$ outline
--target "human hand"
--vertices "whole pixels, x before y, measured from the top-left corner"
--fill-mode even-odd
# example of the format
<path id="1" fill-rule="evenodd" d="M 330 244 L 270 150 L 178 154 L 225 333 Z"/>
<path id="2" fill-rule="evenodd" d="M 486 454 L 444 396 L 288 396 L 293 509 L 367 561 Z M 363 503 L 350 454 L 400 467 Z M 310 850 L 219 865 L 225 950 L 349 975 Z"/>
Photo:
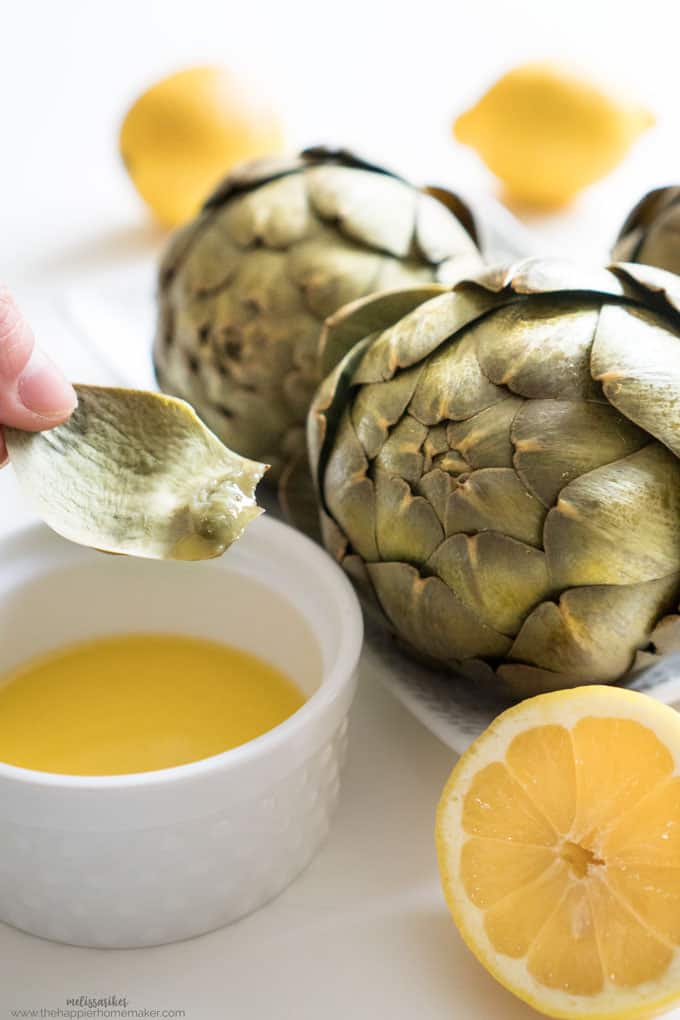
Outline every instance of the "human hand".
<path id="1" fill-rule="evenodd" d="M 1 426 L 6 425 L 29 431 L 39 431 L 49 429 L 65 421 L 75 408 L 77 401 L 75 391 L 59 370 L 36 344 L 33 333 L 8 291 L 0 285 L 0 468 L 7 462 L 8 457 Z"/>

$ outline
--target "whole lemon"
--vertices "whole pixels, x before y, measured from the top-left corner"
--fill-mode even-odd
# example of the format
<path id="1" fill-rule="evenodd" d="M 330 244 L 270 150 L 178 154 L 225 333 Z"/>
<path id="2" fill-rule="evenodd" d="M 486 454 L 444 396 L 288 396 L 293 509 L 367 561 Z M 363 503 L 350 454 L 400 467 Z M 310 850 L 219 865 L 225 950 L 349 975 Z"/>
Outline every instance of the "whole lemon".
<path id="1" fill-rule="evenodd" d="M 246 83 L 225 68 L 205 66 L 180 71 L 162 80 L 143 93 L 126 114 L 121 128 L 119 141 L 122 158 L 140 195 L 163 223 L 173 226 L 186 221 L 196 213 L 209 192 L 237 162 L 280 152 L 284 144 L 283 128 L 278 116 Z"/>
<path id="2" fill-rule="evenodd" d="M 517 67 L 500 78 L 473 107 L 458 117 L 454 125 L 454 137 L 475 149 L 489 168 L 504 184 L 510 199 L 520 203 L 541 206 L 559 206 L 570 200 L 578 191 L 609 173 L 623 158 L 637 137 L 655 121 L 647 110 L 621 102 L 580 77 L 556 65 L 545 63 L 532 63 Z"/>

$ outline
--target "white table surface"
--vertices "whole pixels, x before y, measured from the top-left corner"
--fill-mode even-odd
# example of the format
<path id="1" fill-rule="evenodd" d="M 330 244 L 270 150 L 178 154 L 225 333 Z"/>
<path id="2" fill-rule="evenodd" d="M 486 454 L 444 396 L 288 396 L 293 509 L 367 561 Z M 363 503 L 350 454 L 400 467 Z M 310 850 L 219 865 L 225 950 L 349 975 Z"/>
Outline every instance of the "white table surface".
<path id="1" fill-rule="evenodd" d="M 640 5 L 573 1 L 561 8 L 537 0 L 463 5 L 426 1 L 404 4 L 346 0 L 339 4 L 122 0 L 114 4 L 25 0 L 4 6 L 0 60 L 2 143 L 0 147 L 0 276 L 24 302 L 41 340 L 75 379 L 105 382 L 111 374 L 58 315 L 72 293 L 96 296 L 130 287 L 131 300 L 153 284 L 153 265 L 164 236 L 150 225 L 116 158 L 115 131 L 121 112 L 142 86 L 170 69 L 217 59 L 256 73 L 287 113 L 292 145 L 324 141 L 347 144 L 420 179 L 445 183 L 483 198 L 494 186 L 472 154 L 453 144 L 447 132 L 451 116 L 506 66 L 527 58 L 553 56 L 569 59 L 627 86 L 657 111 L 660 125 L 641 142 L 624 166 L 562 216 L 533 220 L 538 248 L 600 258 L 628 207 L 649 187 L 680 179 L 677 96 L 677 5 L 657 0 Z M 136 1009 L 183 1010 L 188 1020 L 412 1020 L 525 1020 L 536 1015 L 495 984 L 466 950 L 448 917 L 440 894 L 432 837 L 434 808 L 454 757 L 364 673 L 352 715 L 350 752 L 341 803 L 328 843 L 308 871 L 273 904 L 229 928 L 184 944 L 140 951 L 90 951 L 50 944 L 0 925 L 0 1020 L 18 1009 L 65 1009 L 65 997 L 118 995 Z M 29 517 L 8 470 L 0 475 L 0 531 L 14 528 Z M 115 364 L 115 323 L 110 332 Z"/>

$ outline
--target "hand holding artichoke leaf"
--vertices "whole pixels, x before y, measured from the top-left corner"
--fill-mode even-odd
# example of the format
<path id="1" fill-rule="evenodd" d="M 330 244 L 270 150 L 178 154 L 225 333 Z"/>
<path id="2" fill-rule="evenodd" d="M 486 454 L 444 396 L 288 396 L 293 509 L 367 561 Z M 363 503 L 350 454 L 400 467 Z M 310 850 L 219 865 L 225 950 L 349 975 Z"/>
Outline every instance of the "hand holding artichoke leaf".
<path id="1" fill-rule="evenodd" d="M 78 405 L 68 421 L 44 434 L 6 429 L 6 442 L 19 482 L 43 520 L 59 534 L 72 541 L 108 552 L 160 559 L 198 560 L 220 556 L 242 533 L 249 523 L 262 513 L 255 500 L 255 490 L 267 466 L 250 461 L 228 450 L 200 421 L 187 403 L 151 392 L 106 387 L 76 385 Z"/>
<path id="2" fill-rule="evenodd" d="M 378 291 L 439 280 L 448 284 L 478 270 L 481 264 L 471 217 L 459 199 L 447 205 L 378 167 L 363 162 L 346 153 L 314 148 L 289 161 L 265 160 L 245 165 L 225 179 L 195 221 L 175 235 L 163 261 L 160 278 L 160 313 L 154 356 L 160 387 L 191 402 L 212 430 L 238 453 L 272 464 L 271 481 L 276 480 L 284 467 L 304 457 L 304 422 L 314 392 L 322 377 L 318 361 L 319 334 L 324 319 L 349 302 Z"/>
<path id="3" fill-rule="evenodd" d="M 397 295 L 394 314 L 383 296 L 363 303 L 338 314 L 329 325 L 324 345 L 348 352 L 318 391 L 309 418 L 310 454 L 320 499 L 325 544 L 362 588 L 375 599 L 396 635 L 420 656 L 437 665 L 493 678 L 517 696 L 590 682 L 614 682 L 678 638 L 677 611 L 680 598 L 680 278 L 641 266 L 618 266 L 590 271 L 556 260 L 530 259 L 506 271 L 489 272 L 439 293 L 410 295 L 411 311 Z M 370 320 L 370 331 L 356 343 L 361 324 Z"/>
<path id="4" fill-rule="evenodd" d="M 648 192 L 633 209 L 624 223 L 612 253 L 613 258 L 617 261 L 644 263 L 680 274 L 680 187 L 664 187 Z"/>

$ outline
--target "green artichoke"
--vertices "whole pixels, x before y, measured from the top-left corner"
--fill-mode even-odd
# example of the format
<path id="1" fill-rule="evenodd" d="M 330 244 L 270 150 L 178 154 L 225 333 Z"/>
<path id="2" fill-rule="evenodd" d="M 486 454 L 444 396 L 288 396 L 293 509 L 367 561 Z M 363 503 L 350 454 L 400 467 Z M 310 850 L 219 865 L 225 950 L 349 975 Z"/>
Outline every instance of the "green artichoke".
<path id="1" fill-rule="evenodd" d="M 613 260 L 648 264 L 680 274 L 680 187 L 665 187 L 650 191 L 633 209 L 624 223 L 612 253 Z"/>
<path id="2" fill-rule="evenodd" d="M 590 682 L 614 682 L 678 641 L 677 610 L 680 597 L 680 278 L 640 265 L 588 271 L 559 260 L 529 259 L 508 270 L 491 271 L 451 288 L 434 287 L 366 300 L 335 316 L 326 328 L 323 346 L 327 366 L 336 366 L 315 396 L 308 425 L 310 456 L 322 506 L 321 521 L 325 544 L 408 647 L 433 664 L 499 683 L 515 697 Z"/>
<path id="3" fill-rule="evenodd" d="M 160 388 L 189 401 L 212 430 L 233 450 L 271 465 L 270 480 L 304 453 L 304 422 L 314 392 L 321 379 L 318 364 L 319 333 L 324 319 L 344 304 L 379 290 L 433 280 L 452 282 L 480 268 L 472 220 L 464 204 L 447 193 L 445 202 L 421 191 L 392 174 L 343 152 L 312 149 L 289 161 L 264 160 L 245 165 L 224 180 L 196 220 L 173 236 L 160 270 L 160 308 L 154 358 Z"/>

